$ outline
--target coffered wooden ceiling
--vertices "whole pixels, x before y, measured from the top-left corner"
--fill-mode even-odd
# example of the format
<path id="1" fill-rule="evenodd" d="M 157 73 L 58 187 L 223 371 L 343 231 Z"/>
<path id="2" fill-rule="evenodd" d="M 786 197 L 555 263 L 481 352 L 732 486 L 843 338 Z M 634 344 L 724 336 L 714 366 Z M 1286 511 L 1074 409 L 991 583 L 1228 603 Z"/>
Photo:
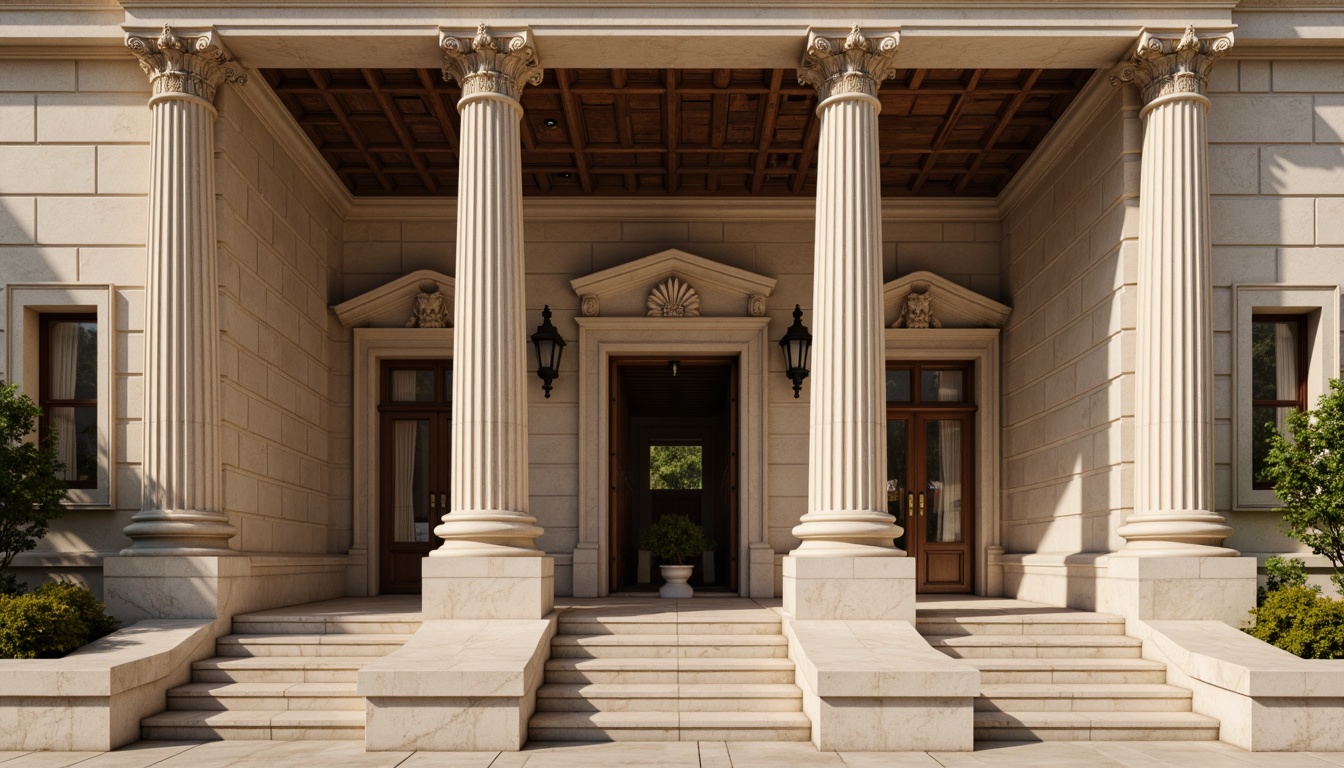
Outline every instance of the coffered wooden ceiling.
<path id="1" fill-rule="evenodd" d="M 543 84 L 524 89 L 522 130 L 524 194 L 536 196 L 635 195 L 785 196 L 814 194 L 819 131 L 814 90 L 798 85 L 793 70 L 574 70 L 547 70 Z M 1087 70 L 902 70 L 882 87 L 879 127 L 883 196 L 994 196 L 1012 178 L 1092 73 Z M 283 70 L 262 70 L 265 77 L 346 186 L 357 196 L 449 196 L 455 194 L 459 121 L 455 106 L 460 89 L 435 70 Z"/>

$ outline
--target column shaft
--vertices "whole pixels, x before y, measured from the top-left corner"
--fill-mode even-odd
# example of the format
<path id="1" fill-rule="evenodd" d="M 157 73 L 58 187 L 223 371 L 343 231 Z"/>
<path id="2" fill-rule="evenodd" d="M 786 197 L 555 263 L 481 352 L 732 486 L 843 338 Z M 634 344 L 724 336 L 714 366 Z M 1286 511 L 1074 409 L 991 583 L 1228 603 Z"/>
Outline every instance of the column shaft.
<path id="1" fill-rule="evenodd" d="M 813 35 L 799 80 L 816 85 L 822 100 L 817 109 L 821 125 L 818 149 L 808 510 L 793 532 L 802 542 L 795 555 L 816 556 L 903 555 L 892 542 L 902 532 L 885 509 L 886 438 L 885 377 L 881 250 L 881 210 L 877 120 L 880 104 L 875 94 L 897 44 L 891 37 L 874 46 L 855 29 L 843 43 Z"/>
<path id="2" fill-rule="evenodd" d="M 133 543 L 123 554 L 227 554 L 228 540 L 237 533 L 220 509 L 218 331 L 213 126 L 215 111 L 211 103 L 218 83 L 244 79 L 221 67 L 224 59 L 206 35 L 185 42 L 167 27 L 157 40 L 130 37 L 128 43 L 153 81 L 149 222 L 145 300 L 145 337 L 142 506 L 125 531 Z"/>
<path id="3" fill-rule="evenodd" d="M 1146 100 L 1141 177 L 1135 420 L 1135 512 L 1118 531 L 1128 541 L 1120 554 L 1175 556 L 1235 555 L 1236 551 L 1218 546 L 1232 531 L 1214 510 L 1211 277 L 1206 115 L 1210 103 L 1201 91 L 1214 53 L 1190 31 L 1177 43 L 1146 36 L 1138 59 Z"/>
<path id="4" fill-rule="evenodd" d="M 432 556 L 540 556 L 533 541 L 543 533 L 528 512 L 527 394 L 524 262 L 522 218 L 520 120 L 523 111 L 517 97 L 531 70 L 509 71 L 532 60 L 530 45 L 524 54 L 513 48 L 502 50 L 482 29 L 474 40 L 444 46 L 450 64 L 444 70 L 464 85 L 458 109 L 461 116 L 455 317 L 450 509 L 434 532 L 446 541 Z"/>

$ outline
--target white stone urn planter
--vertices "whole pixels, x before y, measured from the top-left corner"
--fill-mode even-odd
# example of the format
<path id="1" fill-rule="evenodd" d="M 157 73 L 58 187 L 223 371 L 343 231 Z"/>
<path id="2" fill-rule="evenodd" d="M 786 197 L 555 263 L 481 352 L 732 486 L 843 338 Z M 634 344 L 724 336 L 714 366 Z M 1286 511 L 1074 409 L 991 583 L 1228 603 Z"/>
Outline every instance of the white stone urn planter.
<path id="1" fill-rule="evenodd" d="M 693 588 L 687 583 L 693 571 L 693 565 L 669 565 L 665 564 L 660 566 L 661 575 L 666 582 L 659 590 L 660 598 L 693 598 Z"/>

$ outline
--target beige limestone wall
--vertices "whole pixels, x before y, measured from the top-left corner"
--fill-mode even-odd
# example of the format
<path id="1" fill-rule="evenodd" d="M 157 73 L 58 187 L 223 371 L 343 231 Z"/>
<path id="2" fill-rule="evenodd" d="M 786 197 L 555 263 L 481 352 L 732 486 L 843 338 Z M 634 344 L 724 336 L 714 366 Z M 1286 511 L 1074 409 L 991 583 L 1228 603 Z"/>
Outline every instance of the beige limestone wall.
<path id="1" fill-rule="evenodd" d="M 1004 219 L 1004 296 L 1014 311 L 1003 334 L 1003 498 L 1004 546 L 1008 553 L 1065 553 L 1111 551 L 1123 543 L 1114 532 L 1132 506 L 1132 445 L 1137 209 L 1141 136 L 1137 96 L 1130 88 L 1110 91 L 1033 187 L 1006 212 Z"/>
<path id="2" fill-rule="evenodd" d="M 0 282 L 4 285 L 43 283 L 116 286 L 112 311 L 115 327 L 99 330 L 114 334 L 112 391 L 105 407 L 112 408 L 116 495 L 110 508 L 70 511 L 33 552 L 20 557 L 17 565 L 34 568 L 26 578 L 38 581 L 43 573 L 76 578 L 101 591 L 100 557 L 117 552 L 129 542 L 121 532 L 139 506 L 139 481 L 143 307 L 150 123 L 148 80 L 134 61 L 0 60 Z M 11 348 L 24 329 L 8 327 L 7 311 L 0 311 L 0 335 Z M 0 378 L 7 378 L 8 355 L 0 355 Z"/>
<path id="3" fill-rule="evenodd" d="M 1227 516 L 1235 531 L 1226 544 L 1248 554 L 1303 551 L 1300 545 L 1279 533 L 1280 516 L 1269 510 L 1237 510 L 1233 484 L 1233 463 L 1248 460 L 1238 456 L 1233 436 L 1235 378 L 1238 366 L 1234 335 L 1235 285 L 1344 286 L 1344 61 L 1297 61 L 1227 60 L 1215 67 L 1210 86 L 1209 152 L 1213 251 L 1216 437 L 1216 495 L 1219 512 Z"/>
<path id="4" fill-rule="evenodd" d="M 568 285 L 572 279 L 672 248 L 777 279 L 777 287 L 766 303 L 772 341 L 783 336 L 795 304 L 801 304 L 811 324 L 813 231 L 811 207 L 792 220 L 669 221 L 680 201 L 669 200 L 658 221 L 634 220 L 602 203 L 565 221 L 525 221 L 528 326 L 539 324 L 542 305 L 550 304 L 556 326 L 569 343 L 551 399 L 543 398 L 539 380 L 529 376 L 530 488 L 531 510 L 545 530 L 538 546 L 561 557 L 570 555 L 578 541 L 579 502 L 577 352 L 579 299 Z M 999 252 L 1000 230 L 997 221 L 940 220 L 936 217 L 916 220 L 894 219 L 884 224 L 884 281 L 920 270 L 932 270 L 996 300 L 1000 298 Z M 453 274 L 452 204 L 447 202 L 444 219 L 435 221 L 351 220 L 345 226 L 343 298 L 349 299 L 415 269 L 430 268 Z M 767 485 L 768 541 L 778 553 L 798 546 L 790 531 L 806 508 L 809 388 L 805 383 L 801 399 L 794 399 L 790 382 L 784 376 L 782 358 L 772 344 L 766 421 L 768 466 Z M 569 590 L 561 576 L 567 569 L 557 568 L 557 590 L 563 595 Z"/>
<path id="5" fill-rule="evenodd" d="M 350 543 L 350 338 L 329 310 L 341 276 L 343 219 L 235 88 L 225 87 L 218 95 L 216 182 L 219 242 L 221 394 L 224 509 L 240 533 L 230 542 L 233 548 L 255 553 L 308 553 L 345 552 Z"/>

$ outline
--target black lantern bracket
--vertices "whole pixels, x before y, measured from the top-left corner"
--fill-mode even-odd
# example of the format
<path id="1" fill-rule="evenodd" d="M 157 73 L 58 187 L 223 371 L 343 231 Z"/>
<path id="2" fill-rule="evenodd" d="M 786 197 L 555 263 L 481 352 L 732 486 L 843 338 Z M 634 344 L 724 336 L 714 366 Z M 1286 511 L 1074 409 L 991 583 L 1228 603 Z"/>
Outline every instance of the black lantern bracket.
<path id="1" fill-rule="evenodd" d="M 809 375 L 810 352 L 812 337 L 807 327 L 802 324 L 803 313 L 800 305 L 796 305 L 793 314 L 793 322 L 779 342 L 785 358 L 786 375 L 792 382 L 795 399 L 799 398 L 802 383 Z"/>
<path id="2" fill-rule="evenodd" d="M 543 389 L 546 399 L 551 398 L 552 382 L 558 377 L 562 353 L 566 343 L 551 322 L 552 314 L 548 304 L 542 311 L 543 322 L 530 337 L 537 359 L 537 375 L 543 382 Z"/>

